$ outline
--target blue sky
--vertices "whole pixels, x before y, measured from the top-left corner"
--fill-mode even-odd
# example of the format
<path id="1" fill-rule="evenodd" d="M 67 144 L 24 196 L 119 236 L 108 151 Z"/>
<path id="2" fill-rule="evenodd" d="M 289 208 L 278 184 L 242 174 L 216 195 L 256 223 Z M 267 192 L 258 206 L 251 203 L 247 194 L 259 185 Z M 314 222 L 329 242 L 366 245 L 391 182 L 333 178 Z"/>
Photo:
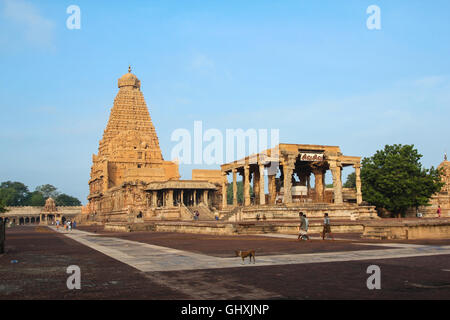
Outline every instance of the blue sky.
<path id="1" fill-rule="evenodd" d="M 129 64 L 142 83 L 142 89 L 159 137 L 164 156 L 167 160 L 175 143 L 169 137 L 177 127 L 193 130 L 194 120 L 202 120 L 204 129 L 215 128 L 224 131 L 228 128 L 280 129 L 280 141 L 288 143 L 339 145 L 345 155 L 369 156 L 389 143 L 414 144 L 423 155 L 424 166 L 437 166 L 450 149 L 448 130 L 450 99 L 450 2 L 446 0 L 346 1 L 128 1 L 48 1 L 0 0 L 0 115 L 0 181 L 11 180 L 22 181 L 33 190 L 38 185 L 48 183 L 86 202 L 92 154 L 96 153 L 117 91 L 117 79 L 126 72 Z M 81 10 L 81 30 L 66 29 L 67 6 L 77 4 Z M 368 30 L 366 8 L 373 3 L 381 8 L 381 30 Z M 182 178 L 189 178 L 192 167 L 216 168 L 216 166 L 181 166 Z"/>

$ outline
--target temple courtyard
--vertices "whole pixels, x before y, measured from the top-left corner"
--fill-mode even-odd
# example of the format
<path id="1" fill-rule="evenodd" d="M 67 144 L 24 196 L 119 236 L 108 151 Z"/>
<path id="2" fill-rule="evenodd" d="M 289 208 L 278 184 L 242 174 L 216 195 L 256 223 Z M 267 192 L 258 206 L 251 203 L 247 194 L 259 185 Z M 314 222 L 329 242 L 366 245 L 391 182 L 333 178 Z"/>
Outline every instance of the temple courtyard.
<path id="1" fill-rule="evenodd" d="M 0 299 L 221 299 L 450 299 L 450 239 L 383 240 L 363 239 L 359 233 L 335 233 L 335 239 L 320 240 L 319 234 L 312 234 L 311 241 L 297 241 L 295 234 L 260 234 L 222 235 L 165 232 L 118 232 L 105 230 L 103 226 L 83 226 L 71 231 L 58 230 L 53 226 L 34 226 L 8 228 L 6 234 L 6 253 L 0 256 Z M 68 275 L 65 270 L 71 265 L 78 265 L 81 271 L 81 290 L 69 290 L 66 285 Z M 372 265 L 379 266 L 381 273 L 381 290 L 368 290 L 367 285 L 367 268 Z M 243 266 L 240 257 L 235 257 L 234 250 L 243 250 L 256 249 L 256 264 L 250 264 L 247 258 Z"/>

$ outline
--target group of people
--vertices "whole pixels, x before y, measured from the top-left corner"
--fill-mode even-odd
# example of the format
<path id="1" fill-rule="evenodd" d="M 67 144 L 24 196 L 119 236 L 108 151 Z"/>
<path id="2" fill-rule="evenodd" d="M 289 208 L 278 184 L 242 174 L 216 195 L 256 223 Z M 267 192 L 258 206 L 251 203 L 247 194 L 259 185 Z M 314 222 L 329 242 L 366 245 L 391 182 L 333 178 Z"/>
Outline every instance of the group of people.
<path id="1" fill-rule="evenodd" d="M 309 221 L 306 215 L 302 212 L 299 213 L 300 221 L 298 240 L 308 240 L 310 239 L 308 233 L 309 225 Z M 325 240 L 325 238 L 328 234 L 334 241 L 334 238 L 331 232 L 330 220 L 327 212 L 324 215 L 323 230 L 321 234 L 323 240 Z"/>
<path id="2" fill-rule="evenodd" d="M 68 220 L 62 223 L 64 230 L 72 231 L 71 230 L 76 228 L 76 221 Z M 58 219 L 56 222 L 56 226 L 58 230 L 61 224 L 61 223 Z"/>

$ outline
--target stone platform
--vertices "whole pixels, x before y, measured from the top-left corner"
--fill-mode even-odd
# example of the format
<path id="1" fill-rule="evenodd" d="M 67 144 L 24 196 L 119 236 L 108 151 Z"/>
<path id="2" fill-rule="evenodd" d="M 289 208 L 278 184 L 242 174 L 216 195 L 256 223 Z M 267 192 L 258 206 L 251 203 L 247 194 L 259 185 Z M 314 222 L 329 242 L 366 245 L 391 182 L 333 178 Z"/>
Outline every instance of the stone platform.
<path id="1" fill-rule="evenodd" d="M 227 222 L 207 221 L 155 221 L 153 222 L 131 223 L 105 223 L 105 231 L 126 232 L 143 231 L 166 232 L 175 232 L 199 234 L 227 235 L 246 234 L 265 234 L 269 233 L 290 234 L 298 234 L 299 221 L 268 221 L 264 222 L 260 221 Z M 335 222 L 332 227 L 333 232 L 338 233 L 362 233 L 364 230 L 364 223 L 361 221 L 344 221 L 342 222 Z M 309 233 L 321 233 L 323 225 L 320 221 L 310 222 Z"/>
<path id="2" fill-rule="evenodd" d="M 406 220 L 390 219 L 386 221 L 373 222 L 365 225 L 362 237 L 368 239 L 379 239 L 383 240 L 385 239 L 392 240 L 399 239 L 403 240 L 414 239 L 450 239 L 450 218 L 439 218 L 435 219 L 416 219 Z"/>
<path id="3" fill-rule="evenodd" d="M 223 220 L 235 222 L 236 221 L 255 221 L 257 216 L 261 218 L 265 217 L 268 220 L 298 220 L 299 216 L 299 212 L 304 212 L 309 219 L 322 219 L 325 213 L 328 213 L 331 219 L 350 220 L 357 220 L 378 219 L 378 216 L 374 206 L 365 206 L 347 203 L 343 204 L 315 203 L 306 203 L 298 204 L 294 203 L 292 204 L 267 205 L 243 207 L 237 207 L 230 209 L 221 212 L 221 219 Z"/>
<path id="4" fill-rule="evenodd" d="M 154 222 L 130 223 L 107 223 L 104 227 L 104 231 L 123 232 L 136 232 L 141 231 L 164 232 L 172 232 L 198 234 L 225 235 L 275 234 L 298 235 L 299 221 L 250 221 L 232 222 L 210 221 L 152 221 Z M 331 229 L 333 234 L 354 234 L 357 238 L 372 239 L 388 239 L 392 240 L 399 239 L 450 239 L 450 218 L 432 219 L 421 218 L 423 219 L 401 219 L 363 220 L 354 221 L 344 220 L 332 221 Z M 323 224 L 321 220 L 315 220 L 311 219 L 309 225 L 309 234 L 320 234 L 323 228 Z"/>

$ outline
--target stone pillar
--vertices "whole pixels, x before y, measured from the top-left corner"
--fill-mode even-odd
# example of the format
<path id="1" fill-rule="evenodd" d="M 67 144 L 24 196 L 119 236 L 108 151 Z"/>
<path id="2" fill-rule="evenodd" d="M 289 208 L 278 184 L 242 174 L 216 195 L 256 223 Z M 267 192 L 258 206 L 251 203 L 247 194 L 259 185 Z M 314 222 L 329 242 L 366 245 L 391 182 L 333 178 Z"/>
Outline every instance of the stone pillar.
<path id="1" fill-rule="evenodd" d="M 237 172 L 236 168 L 234 168 L 232 169 L 233 179 L 233 206 L 237 206 L 238 202 L 237 204 Z"/>
<path id="2" fill-rule="evenodd" d="M 167 205 L 167 207 L 173 207 L 173 190 L 168 190 Z"/>
<path id="3" fill-rule="evenodd" d="M 276 175 L 269 175 L 268 178 L 268 182 L 269 200 L 269 204 L 275 204 L 276 198 L 276 183 L 275 181 Z"/>
<path id="4" fill-rule="evenodd" d="M 255 202 L 255 205 L 259 204 L 260 185 L 259 183 L 260 179 L 260 175 L 259 168 L 258 168 L 254 171 L 253 176 L 253 190 Z"/>
<path id="5" fill-rule="evenodd" d="M 292 187 L 292 176 L 295 166 L 295 157 L 289 155 L 286 162 L 285 162 L 283 166 L 284 184 L 284 203 L 287 204 L 292 203 L 292 195 L 291 191 Z"/>
<path id="6" fill-rule="evenodd" d="M 193 193 L 193 205 L 196 206 L 197 204 L 197 190 L 194 190 Z"/>
<path id="7" fill-rule="evenodd" d="M 311 177 L 310 172 L 307 176 L 306 180 L 307 192 L 308 197 L 310 193 L 311 184 L 310 186 L 310 179 Z"/>
<path id="8" fill-rule="evenodd" d="M 341 164 L 336 161 L 330 161 L 330 167 L 332 174 L 333 179 L 334 199 L 335 204 L 342 204 L 343 202 L 342 186 L 341 173 Z"/>
<path id="9" fill-rule="evenodd" d="M 259 204 L 261 205 L 265 205 L 265 185 L 264 168 L 264 164 L 259 164 Z"/>
<path id="10" fill-rule="evenodd" d="M 152 191 L 152 196 L 151 194 L 152 201 L 152 205 L 153 207 L 157 207 L 158 206 L 157 201 L 157 196 L 158 192 L 156 191 Z"/>
<path id="11" fill-rule="evenodd" d="M 356 193 L 357 203 L 358 205 L 362 203 L 362 191 L 360 173 L 360 165 L 359 163 L 354 165 L 355 170 L 356 182 Z"/>
<path id="12" fill-rule="evenodd" d="M 222 183 L 222 209 L 225 209 L 227 206 L 227 176 L 226 172 L 223 172 L 222 174 L 223 178 Z"/>
<path id="13" fill-rule="evenodd" d="M 324 200 L 324 193 L 325 189 L 324 180 L 324 172 L 322 168 L 316 168 L 318 169 L 314 169 L 313 171 L 315 178 L 315 189 L 318 203 L 319 202 L 323 202 Z"/>
<path id="14" fill-rule="evenodd" d="M 209 206 L 208 203 L 208 190 L 204 190 L 203 193 L 203 204 L 207 206 L 207 207 Z"/>
<path id="15" fill-rule="evenodd" d="M 249 175 L 250 177 L 249 165 L 244 165 L 244 206 L 250 206 L 250 184 Z"/>

